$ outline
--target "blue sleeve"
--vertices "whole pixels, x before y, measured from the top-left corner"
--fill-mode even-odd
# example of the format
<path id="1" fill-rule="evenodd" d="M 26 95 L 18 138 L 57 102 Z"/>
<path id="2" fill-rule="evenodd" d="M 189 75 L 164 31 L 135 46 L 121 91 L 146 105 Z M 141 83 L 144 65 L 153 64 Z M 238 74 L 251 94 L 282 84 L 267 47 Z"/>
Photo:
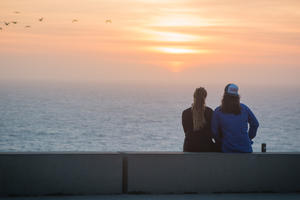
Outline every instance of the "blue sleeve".
<path id="1" fill-rule="evenodd" d="M 219 125 L 219 118 L 218 113 L 219 112 L 215 111 L 214 110 L 211 124 L 212 135 L 215 140 L 218 141 L 220 140 Z"/>
<path id="2" fill-rule="evenodd" d="M 259 123 L 257 119 L 251 110 L 247 107 L 248 115 L 248 122 L 250 126 L 248 133 L 250 139 L 252 139 L 256 136 L 257 130 L 259 126 Z"/>

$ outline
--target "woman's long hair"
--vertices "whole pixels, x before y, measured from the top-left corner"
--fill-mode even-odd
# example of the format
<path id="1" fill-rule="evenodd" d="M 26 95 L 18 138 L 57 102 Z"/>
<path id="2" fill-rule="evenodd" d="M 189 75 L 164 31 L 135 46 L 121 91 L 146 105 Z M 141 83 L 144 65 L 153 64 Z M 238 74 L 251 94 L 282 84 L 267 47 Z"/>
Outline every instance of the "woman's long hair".
<path id="1" fill-rule="evenodd" d="M 237 115 L 241 113 L 240 98 L 240 96 L 239 95 L 235 96 L 224 93 L 222 101 L 221 110 L 224 113 L 228 113 Z"/>
<path id="2" fill-rule="evenodd" d="M 193 123 L 193 127 L 194 131 L 196 131 L 200 129 L 204 126 L 206 122 L 204 114 L 205 110 L 205 100 L 207 95 L 207 91 L 202 87 L 198 88 L 197 87 L 194 93 L 194 102 L 192 106 Z"/>

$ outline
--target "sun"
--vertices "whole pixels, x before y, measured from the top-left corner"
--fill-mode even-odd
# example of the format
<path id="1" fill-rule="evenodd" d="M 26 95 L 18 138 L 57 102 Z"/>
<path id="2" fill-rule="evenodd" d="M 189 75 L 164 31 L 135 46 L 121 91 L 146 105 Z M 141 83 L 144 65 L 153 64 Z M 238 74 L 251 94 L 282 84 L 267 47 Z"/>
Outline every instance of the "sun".
<path id="1" fill-rule="evenodd" d="M 171 61 L 169 62 L 168 62 L 166 66 L 167 66 L 168 69 L 172 72 L 180 72 L 185 68 L 184 63 L 185 62 L 179 61 Z"/>

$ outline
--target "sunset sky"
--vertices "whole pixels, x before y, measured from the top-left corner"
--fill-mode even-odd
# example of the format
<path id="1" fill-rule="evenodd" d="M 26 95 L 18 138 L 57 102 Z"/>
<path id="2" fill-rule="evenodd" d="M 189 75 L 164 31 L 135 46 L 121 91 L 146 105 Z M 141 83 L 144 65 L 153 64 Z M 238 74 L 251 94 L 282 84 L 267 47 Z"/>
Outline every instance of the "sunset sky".
<path id="1" fill-rule="evenodd" d="M 111 0 L 0 0 L 0 7 L 0 71 L 0 81 L 32 80 L 61 81 L 126 81 L 149 82 L 204 83 L 220 83 L 235 82 L 243 84 L 274 85 L 293 85 L 300 86 L 300 0 L 255 0 L 251 1 L 229 0 Z M 17 20 L 17 25 L 11 22 Z M 41 22 L 37 19 L 44 17 Z M 9 26 L 4 24 L 10 22 Z"/>

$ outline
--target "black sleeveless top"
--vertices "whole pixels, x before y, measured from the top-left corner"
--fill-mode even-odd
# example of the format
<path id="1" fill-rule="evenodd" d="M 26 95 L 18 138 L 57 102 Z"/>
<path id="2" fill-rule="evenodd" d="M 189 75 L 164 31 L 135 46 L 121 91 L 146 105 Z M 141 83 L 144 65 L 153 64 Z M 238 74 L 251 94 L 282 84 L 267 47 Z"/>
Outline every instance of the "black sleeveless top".
<path id="1" fill-rule="evenodd" d="M 188 152 L 209 152 L 218 151 L 212 139 L 211 125 L 211 121 L 213 113 L 212 109 L 208 107 L 205 107 L 204 118 L 205 116 L 206 124 L 200 130 L 194 131 L 193 128 L 193 121 L 192 110 L 193 109 L 189 108 L 183 111 L 182 116 L 182 123 L 185 135 L 184 145 L 183 147 L 183 151 Z"/>

